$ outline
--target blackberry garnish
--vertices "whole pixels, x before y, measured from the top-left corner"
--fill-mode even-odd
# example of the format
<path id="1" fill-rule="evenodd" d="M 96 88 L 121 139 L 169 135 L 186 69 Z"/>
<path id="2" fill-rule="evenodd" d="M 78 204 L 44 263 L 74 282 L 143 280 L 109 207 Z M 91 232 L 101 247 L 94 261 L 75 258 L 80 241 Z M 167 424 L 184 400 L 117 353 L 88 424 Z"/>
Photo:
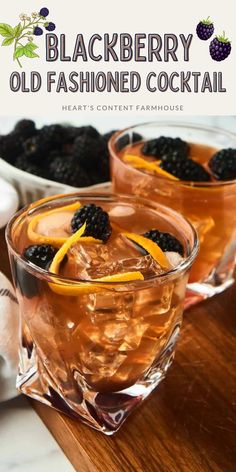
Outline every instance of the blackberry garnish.
<path id="1" fill-rule="evenodd" d="M 72 233 L 76 232 L 86 221 L 86 228 L 84 236 L 91 236 L 95 238 L 100 239 L 104 242 L 108 240 L 112 232 L 112 229 L 110 224 L 109 217 L 108 213 L 104 211 L 101 207 L 97 206 L 94 204 L 88 204 L 77 210 L 74 215 L 71 222 Z"/>
<path id="2" fill-rule="evenodd" d="M 0 136 L 0 157 L 12 164 L 14 164 L 15 161 L 17 157 L 23 150 L 21 139 L 19 133 L 13 132 L 9 134 L 4 136 Z"/>
<path id="3" fill-rule="evenodd" d="M 49 265 L 53 259 L 57 251 L 54 247 L 50 245 L 43 244 L 41 245 L 32 245 L 26 248 L 23 253 L 23 256 L 27 261 L 32 263 L 38 266 L 43 269 L 47 269 Z"/>
<path id="4" fill-rule="evenodd" d="M 60 155 L 55 157 L 50 164 L 49 169 L 49 178 L 55 181 L 59 182 L 75 187 L 86 187 L 92 184 L 92 180 L 88 173 L 82 168 L 75 157 L 71 155 Z"/>
<path id="5" fill-rule="evenodd" d="M 229 149 L 224 149 L 216 153 L 210 160 L 208 164 L 214 176 L 218 180 L 222 180 L 224 181 L 236 179 L 236 149 L 228 148 Z"/>
<path id="6" fill-rule="evenodd" d="M 207 40 L 211 37 L 214 32 L 214 24 L 210 19 L 209 17 L 205 20 L 203 20 L 198 23 L 196 30 L 197 36 L 202 40 Z"/>
<path id="7" fill-rule="evenodd" d="M 174 160 L 168 159 L 162 161 L 160 165 L 161 168 L 173 175 L 181 180 L 187 181 L 200 182 L 207 182 L 211 180 L 209 173 L 205 170 L 203 166 L 196 162 L 191 159 L 176 159 Z"/>
<path id="8" fill-rule="evenodd" d="M 180 138 L 174 138 L 162 136 L 160 138 L 154 139 L 145 142 L 142 148 L 142 153 L 145 155 L 152 156 L 161 159 L 165 156 L 174 155 L 178 158 L 183 159 L 187 159 L 189 151 L 189 147 L 188 143 L 184 141 Z"/>
<path id="9" fill-rule="evenodd" d="M 210 54 L 213 60 L 217 61 L 221 61 L 226 59 L 230 54 L 231 50 L 231 43 L 228 38 L 225 37 L 225 31 L 222 36 L 215 37 L 211 42 L 209 48 Z"/>
<path id="10" fill-rule="evenodd" d="M 157 230 L 150 230 L 144 234 L 144 238 L 145 237 L 151 240 L 157 244 L 162 250 L 164 252 L 170 251 L 179 253 L 182 257 L 184 254 L 184 250 L 183 245 L 179 242 L 177 238 L 172 235 L 172 234 L 164 232 L 161 232 Z"/>
<path id="11" fill-rule="evenodd" d="M 14 132 L 18 133 L 23 141 L 31 137 L 37 133 L 34 121 L 25 119 L 21 120 L 15 125 Z"/>

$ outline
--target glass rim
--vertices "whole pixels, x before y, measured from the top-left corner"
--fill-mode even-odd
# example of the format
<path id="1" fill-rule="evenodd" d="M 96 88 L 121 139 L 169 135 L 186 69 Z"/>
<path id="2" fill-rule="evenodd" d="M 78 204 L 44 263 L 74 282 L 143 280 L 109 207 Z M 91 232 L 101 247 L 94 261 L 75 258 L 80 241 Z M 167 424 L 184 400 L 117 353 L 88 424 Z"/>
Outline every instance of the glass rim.
<path id="1" fill-rule="evenodd" d="M 181 214 L 166 206 L 155 202 L 151 202 L 144 198 L 122 194 L 104 193 L 87 193 L 73 192 L 73 193 L 54 195 L 50 198 L 38 200 L 32 204 L 27 205 L 13 215 L 9 221 L 6 228 L 5 233 L 6 240 L 9 252 L 13 254 L 21 263 L 25 269 L 34 275 L 36 273 L 49 283 L 53 280 L 57 280 L 65 284 L 71 284 L 75 287 L 79 284 L 112 288 L 123 286 L 141 286 L 160 279 L 161 280 L 180 274 L 190 268 L 196 257 L 199 251 L 199 241 L 197 232 L 191 222 Z M 34 211 L 53 202 L 63 200 L 72 199 L 77 197 L 87 199 L 116 199 L 119 201 L 123 199 L 139 203 L 147 207 L 160 212 L 163 210 L 166 216 L 174 216 L 183 221 L 187 224 L 193 236 L 193 243 L 189 254 L 178 266 L 160 274 L 155 275 L 145 280 L 137 280 L 116 282 L 112 281 L 102 281 L 73 278 L 68 277 L 51 272 L 36 265 L 24 259 L 14 246 L 11 233 L 13 225 L 20 217 L 27 216 L 31 210 Z"/>
<path id="2" fill-rule="evenodd" d="M 117 153 L 115 147 L 115 143 L 117 138 L 123 135 L 123 133 L 130 131 L 135 131 L 138 127 L 158 126 L 162 126 L 180 128 L 184 127 L 185 128 L 224 134 L 225 136 L 229 136 L 236 141 L 236 133 L 224 129 L 224 128 L 201 124 L 189 123 L 182 121 L 155 121 L 151 122 L 145 122 L 124 128 L 115 132 L 109 140 L 108 145 L 109 151 L 112 157 L 118 158 L 122 163 L 125 167 L 130 168 L 135 172 L 140 175 L 140 174 L 153 177 L 155 179 L 168 182 L 173 185 L 183 185 L 187 187 L 204 188 L 212 188 L 210 187 L 218 188 L 224 186 L 228 186 L 236 184 L 236 179 L 224 181 L 200 182 L 189 181 L 181 180 L 173 180 L 153 174 L 149 174 L 142 169 L 138 169 L 133 167 L 128 163 L 123 161 L 122 160 Z"/>

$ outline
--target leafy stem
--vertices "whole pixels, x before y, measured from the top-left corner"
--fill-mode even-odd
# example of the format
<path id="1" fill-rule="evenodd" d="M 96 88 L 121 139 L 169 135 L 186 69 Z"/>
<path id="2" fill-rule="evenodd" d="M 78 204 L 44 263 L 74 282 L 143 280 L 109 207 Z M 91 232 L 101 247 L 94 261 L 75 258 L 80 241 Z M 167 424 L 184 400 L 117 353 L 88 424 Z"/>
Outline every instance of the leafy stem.
<path id="1" fill-rule="evenodd" d="M 17 49 L 18 41 L 16 37 L 14 44 L 14 47 L 13 60 L 17 59 L 15 60 L 17 61 L 19 66 L 20 66 L 21 69 L 22 67 L 22 65 L 18 57 L 15 57 L 16 49 Z"/>

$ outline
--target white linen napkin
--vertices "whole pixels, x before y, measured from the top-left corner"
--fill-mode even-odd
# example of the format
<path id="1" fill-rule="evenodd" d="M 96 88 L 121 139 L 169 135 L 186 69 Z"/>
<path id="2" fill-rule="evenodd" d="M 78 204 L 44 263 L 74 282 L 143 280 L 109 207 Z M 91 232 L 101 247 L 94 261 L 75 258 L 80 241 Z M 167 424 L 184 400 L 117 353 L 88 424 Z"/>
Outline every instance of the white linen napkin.
<path id="1" fill-rule="evenodd" d="M 14 397 L 18 394 L 16 388 L 16 377 L 18 365 L 18 339 L 19 321 L 18 304 L 15 295 L 13 286 L 5 276 L 0 271 L 0 402 Z"/>
<path id="2" fill-rule="evenodd" d="M 19 198 L 17 192 L 13 186 L 7 182 L 0 178 L 0 228 L 4 227 L 6 225 L 10 218 L 16 211 L 19 205 Z"/>

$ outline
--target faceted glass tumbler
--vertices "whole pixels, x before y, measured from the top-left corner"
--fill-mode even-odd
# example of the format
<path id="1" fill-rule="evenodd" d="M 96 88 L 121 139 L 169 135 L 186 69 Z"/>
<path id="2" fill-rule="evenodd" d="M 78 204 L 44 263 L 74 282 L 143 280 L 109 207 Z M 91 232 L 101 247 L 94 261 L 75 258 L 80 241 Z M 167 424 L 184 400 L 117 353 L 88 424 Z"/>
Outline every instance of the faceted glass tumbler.
<path id="1" fill-rule="evenodd" d="M 173 358 L 175 347 L 181 324 L 185 292 L 189 271 L 198 251 L 198 242 L 196 232 L 190 223 L 180 215 L 166 207 L 137 198 L 127 196 L 99 195 L 86 195 L 74 194 L 52 199 L 46 202 L 39 202 L 24 209 L 11 220 L 7 229 L 7 239 L 12 270 L 19 306 L 21 323 L 19 349 L 20 359 L 17 386 L 22 393 L 53 407 L 75 419 L 79 419 L 94 428 L 106 434 L 113 434 L 119 428 L 131 411 L 145 399 L 164 377 Z M 131 282 L 91 282 L 57 276 L 30 263 L 22 258 L 15 237 L 33 216 L 48 207 L 55 208 L 73 203 L 89 200 L 101 206 L 108 202 L 110 208 L 128 204 L 130 208 L 143 214 L 143 220 L 150 211 L 156 227 L 173 233 L 183 244 L 186 256 L 178 267 L 146 280 L 138 280 Z M 81 286 L 85 288 L 76 295 L 57 294 L 50 288 L 56 286 L 66 284 L 74 287 Z"/>
<path id="2" fill-rule="evenodd" d="M 161 136 L 166 136 L 174 138 L 178 137 L 203 149 L 205 145 L 211 150 L 226 148 L 236 148 L 236 134 L 221 129 L 204 126 L 191 125 L 184 123 L 174 123 L 161 121 L 135 126 L 114 134 L 109 143 L 111 159 L 113 190 L 117 192 L 140 196 L 168 206 L 179 212 L 189 219 L 197 231 L 200 242 L 200 252 L 191 270 L 186 298 L 185 307 L 221 292 L 230 286 L 234 281 L 233 275 L 235 266 L 236 246 L 236 181 L 218 181 L 203 183 L 172 180 L 148 173 L 141 169 L 135 168 L 121 159 L 121 152 L 125 145 L 137 144 L 137 135 L 140 135 L 143 141 L 157 138 Z M 132 154 L 132 147 L 129 152 Z"/>

